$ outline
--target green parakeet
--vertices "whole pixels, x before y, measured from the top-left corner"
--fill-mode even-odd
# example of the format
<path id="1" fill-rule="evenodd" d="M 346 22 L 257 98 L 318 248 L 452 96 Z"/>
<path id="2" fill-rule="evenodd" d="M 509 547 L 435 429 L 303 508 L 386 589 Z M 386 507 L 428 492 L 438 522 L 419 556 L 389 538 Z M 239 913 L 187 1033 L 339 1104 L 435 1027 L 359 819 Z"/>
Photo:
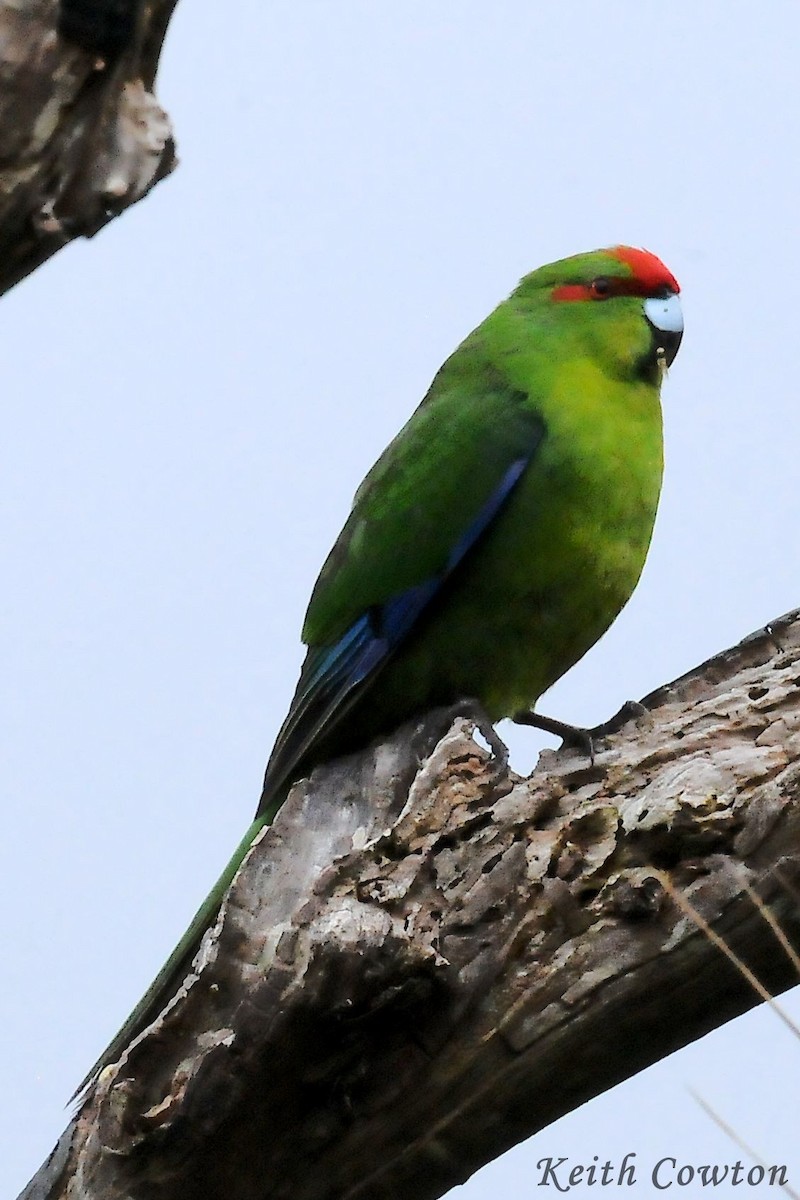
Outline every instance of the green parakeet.
<path id="1" fill-rule="evenodd" d="M 176 951 L 128 1021 L 86 1078 L 88 1083 L 155 1016 L 182 979 L 226 888 L 257 831 L 274 817 L 292 782 L 321 762 L 357 749 L 425 709 L 475 697 L 493 720 L 528 715 L 540 696 L 596 642 L 627 602 L 642 572 L 655 518 L 662 476 L 661 381 L 680 344 L 683 329 L 677 281 L 658 258 L 644 250 L 620 246 L 564 259 L 534 271 L 468 336 L 438 371 L 425 398 L 358 488 L 352 511 L 316 582 L 301 635 L 308 650 L 295 695 L 270 757 L 256 819 Z"/>

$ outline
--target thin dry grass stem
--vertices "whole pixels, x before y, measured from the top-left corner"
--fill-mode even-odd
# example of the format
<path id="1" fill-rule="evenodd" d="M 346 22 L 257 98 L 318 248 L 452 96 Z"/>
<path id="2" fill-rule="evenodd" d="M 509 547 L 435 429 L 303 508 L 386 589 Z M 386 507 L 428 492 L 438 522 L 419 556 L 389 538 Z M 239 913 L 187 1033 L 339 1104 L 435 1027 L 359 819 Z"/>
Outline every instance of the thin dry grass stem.
<path id="1" fill-rule="evenodd" d="M 710 1105 L 706 1100 L 693 1089 L 689 1088 L 690 1093 L 694 1099 L 714 1122 L 733 1142 L 742 1151 L 755 1163 L 763 1168 L 766 1173 L 769 1169 L 768 1165 L 741 1137 Z M 800 1200 L 800 1195 L 786 1183 L 782 1183 L 779 1188 L 793 1200 Z"/>
<path id="2" fill-rule="evenodd" d="M 784 890 L 794 901 L 798 908 L 800 908 L 800 892 L 794 884 L 784 876 L 780 869 L 776 868 L 774 872 L 774 876 Z"/>
<path id="3" fill-rule="evenodd" d="M 686 915 L 690 918 L 709 941 L 725 955 L 760 997 L 767 1003 L 798 1039 L 800 1039 L 800 1029 L 754 974 L 681 892 L 677 890 L 666 874 L 660 871 L 653 871 L 654 876 L 658 878 L 665 890 Z"/>
<path id="4" fill-rule="evenodd" d="M 800 977 L 800 957 L 794 949 L 774 915 L 755 890 L 749 883 L 745 882 L 744 889 L 759 912 L 771 930 Z M 800 904 L 800 899 L 795 892 L 793 896 Z"/>

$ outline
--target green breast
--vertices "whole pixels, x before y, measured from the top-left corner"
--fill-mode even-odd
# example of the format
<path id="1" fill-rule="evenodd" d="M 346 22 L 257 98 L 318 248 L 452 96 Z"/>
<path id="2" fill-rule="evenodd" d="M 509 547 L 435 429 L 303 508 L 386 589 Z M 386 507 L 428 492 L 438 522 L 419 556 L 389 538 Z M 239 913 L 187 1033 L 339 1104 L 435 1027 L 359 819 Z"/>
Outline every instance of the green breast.
<path id="1" fill-rule="evenodd" d="M 403 709 L 411 695 L 419 708 L 448 703 L 461 696 L 477 696 L 494 720 L 534 704 L 542 693 L 598 640 L 628 600 L 641 574 L 654 525 L 662 474 L 661 412 L 657 389 L 645 382 L 611 381 L 585 359 L 567 368 L 561 363 L 553 387 L 535 401 L 547 431 L 538 452 L 503 511 L 440 600 L 438 607 L 383 674 L 366 721 L 383 728 L 408 715 Z"/>

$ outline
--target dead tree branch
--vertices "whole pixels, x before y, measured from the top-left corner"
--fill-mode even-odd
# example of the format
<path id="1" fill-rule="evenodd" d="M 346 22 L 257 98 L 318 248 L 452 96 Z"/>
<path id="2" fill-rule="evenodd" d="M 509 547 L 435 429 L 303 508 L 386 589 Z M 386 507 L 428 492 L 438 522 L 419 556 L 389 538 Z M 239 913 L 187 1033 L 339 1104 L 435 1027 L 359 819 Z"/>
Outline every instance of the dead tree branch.
<path id="1" fill-rule="evenodd" d="M 795 982 L 795 968 L 753 899 L 759 897 L 795 946 L 800 936 L 800 610 L 646 698 L 647 714 L 604 741 L 593 765 L 575 751 L 545 752 L 531 778 L 521 779 L 490 759 L 473 738 L 471 721 L 439 711 L 369 751 L 320 769 L 293 789 L 273 828 L 252 848 L 183 987 L 161 1016 L 104 1075 L 52 1158 L 24 1193 L 26 1200 L 145 1198 L 149 1200 L 394 1200 L 439 1196 L 502 1151 L 586 1100 L 755 1004 L 757 993 L 690 915 L 707 921 L 773 995 Z"/>
<path id="2" fill-rule="evenodd" d="M 176 0 L 0 0 L 0 294 L 4 293 L 72 239 L 93 234 L 143 196 L 175 166 L 175 150 L 168 117 L 157 103 L 152 91 L 164 34 Z"/>

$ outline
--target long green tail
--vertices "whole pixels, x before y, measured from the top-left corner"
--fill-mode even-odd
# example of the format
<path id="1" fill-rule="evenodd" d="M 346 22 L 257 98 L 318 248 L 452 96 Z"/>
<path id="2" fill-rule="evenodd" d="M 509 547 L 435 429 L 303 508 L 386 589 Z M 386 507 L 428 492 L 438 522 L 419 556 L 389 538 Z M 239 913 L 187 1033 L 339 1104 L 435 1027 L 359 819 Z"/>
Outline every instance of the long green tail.
<path id="1" fill-rule="evenodd" d="M 123 1049 L 158 1015 L 185 977 L 206 931 L 214 921 L 225 893 L 258 832 L 271 821 L 274 812 L 272 805 L 266 813 L 257 817 L 248 829 L 213 888 L 201 905 L 184 935 L 142 998 L 76 1089 L 71 1099 L 78 1097 L 96 1078 L 105 1066 L 118 1060 Z"/>

